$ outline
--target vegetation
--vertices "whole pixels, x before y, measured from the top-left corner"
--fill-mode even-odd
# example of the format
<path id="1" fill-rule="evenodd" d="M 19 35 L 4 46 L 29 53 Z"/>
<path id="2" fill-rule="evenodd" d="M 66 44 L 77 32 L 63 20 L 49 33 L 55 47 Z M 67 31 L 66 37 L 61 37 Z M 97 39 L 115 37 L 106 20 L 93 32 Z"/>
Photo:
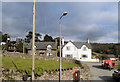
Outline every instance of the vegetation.
<path id="1" fill-rule="evenodd" d="M 55 40 L 51 37 L 53 36 L 49 36 L 48 34 L 45 35 L 43 40 L 40 40 L 40 39 L 42 35 L 39 33 L 35 33 L 35 42 L 45 41 L 46 42 L 50 42 Z M 32 32 L 31 31 L 27 34 L 29 35 L 26 35 L 25 41 L 26 43 L 30 43 L 30 42 L 32 38 Z"/>
<path id="2" fill-rule="evenodd" d="M 109 57 L 105 54 L 98 53 L 94 52 L 92 52 L 92 58 L 97 58 L 101 60 L 109 59 Z"/>
<path id="3" fill-rule="evenodd" d="M 2 37 L 2 42 L 7 42 L 7 38 L 11 38 L 10 37 L 8 34 L 3 34 Z"/>
<path id="4" fill-rule="evenodd" d="M 119 54 L 120 56 L 120 51 L 119 53 L 120 49 L 120 43 L 117 44 L 113 43 L 91 43 L 92 47 L 92 51 L 95 52 L 103 54 L 112 54 L 116 55 L 117 58 Z"/>
<path id="5" fill-rule="evenodd" d="M 26 43 L 30 43 L 30 42 L 32 38 L 32 32 L 31 31 L 27 34 L 29 35 L 26 35 L 25 41 Z M 41 34 L 37 33 L 35 33 L 35 42 L 39 42 L 41 40 L 38 38 L 41 38 Z"/>
<path id="6" fill-rule="evenodd" d="M 31 75 L 32 64 L 32 60 L 30 59 L 24 59 L 18 58 L 6 57 L 2 57 L 2 63 L 4 68 L 7 69 L 11 69 L 21 72 L 25 71 L 29 74 L 27 75 Z M 59 62 L 57 61 L 49 61 L 45 60 L 47 61 L 43 60 L 35 60 L 35 68 L 34 72 L 35 70 L 35 75 L 41 76 L 42 75 L 44 71 L 51 72 L 56 72 L 54 71 L 59 69 Z M 64 62 L 62 62 L 62 69 L 66 69 L 74 67 L 79 67 L 79 65 L 74 63 Z"/>
<path id="7" fill-rule="evenodd" d="M 104 54 L 93 52 L 91 52 L 95 55 L 101 55 L 102 56 Z"/>
<path id="8" fill-rule="evenodd" d="M 16 45 L 18 53 L 19 52 L 23 52 L 23 43 L 21 42 Z"/>
<path id="9" fill-rule="evenodd" d="M 117 69 L 120 69 L 120 62 L 116 61 L 116 66 L 113 68 Z"/>
<path id="10" fill-rule="evenodd" d="M 52 37 L 46 34 L 44 37 L 44 41 L 47 42 L 49 42 L 54 41 Z"/>

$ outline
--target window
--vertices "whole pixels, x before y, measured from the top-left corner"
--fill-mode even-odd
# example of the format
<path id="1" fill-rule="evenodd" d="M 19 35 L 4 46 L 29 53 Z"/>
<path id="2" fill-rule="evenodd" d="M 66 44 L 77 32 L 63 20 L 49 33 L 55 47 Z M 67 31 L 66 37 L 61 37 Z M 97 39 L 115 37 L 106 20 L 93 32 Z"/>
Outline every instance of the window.
<path id="1" fill-rule="evenodd" d="M 48 45 L 47 48 L 47 50 L 51 50 L 52 49 L 51 45 Z"/>
<path id="2" fill-rule="evenodd" d="M 70 46 L 68 46 L 67 45 L 66 50 L 70 50 Z"/>
<path id="3" fill-rule="evenodd" d="M 75 52 L 76 51 L 76 47 L 74 47 Z"/>
<path id="4" fill-rule="evenodd" d="M 44 56 L 44 52 L 40 52 L 39 54 L 40 56 Z"/>
<path id="5" fill-rule="evenodd" d="M 72 54 L 66 54 L 66 57 L 71 58 L 72 58 Z"/>
<path id="6" fill-rule="evenodd" d="M 47 56 L 51 56 L 53 54 L 51 53 L 47 53 Z"/>
<path id="7" fill-rule="evenodd" d="M 83 47 L 83 51 L 86 51 L 87 50 L 86 47 Z"/>
<path id="8" fill-rule="evenodd" d="M 87 58 L 87 55 L 82 55 L 82 58 Z"/>

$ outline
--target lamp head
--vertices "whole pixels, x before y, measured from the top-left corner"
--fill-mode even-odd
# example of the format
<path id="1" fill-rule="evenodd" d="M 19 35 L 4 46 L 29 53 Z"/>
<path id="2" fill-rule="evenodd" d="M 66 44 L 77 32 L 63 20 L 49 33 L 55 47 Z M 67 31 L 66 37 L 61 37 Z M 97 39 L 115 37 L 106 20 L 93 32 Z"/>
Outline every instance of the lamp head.
<path id="1" fill-rule="evenodd" d="M 67 15 L 67 12 L 65 12 L 64 11 L 63 16 Z"/>

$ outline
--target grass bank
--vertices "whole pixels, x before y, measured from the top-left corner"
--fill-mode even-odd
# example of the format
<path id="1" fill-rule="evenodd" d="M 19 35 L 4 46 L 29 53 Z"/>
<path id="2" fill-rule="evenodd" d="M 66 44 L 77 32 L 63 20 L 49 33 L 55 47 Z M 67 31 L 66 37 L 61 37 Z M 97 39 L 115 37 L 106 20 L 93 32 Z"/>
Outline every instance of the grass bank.
<path id="1" fill-rule="evenodd" d="M 31 75 L 32 64 L 32 60 L 30 59 L 15 58 L 11 57 L 2 57 L 2 63 L 4 68 L 6 69 L 10 69 L 21 72 L 25 71 L 29 74 L 27 75 Z M 35 60 L 35 68 L 34 72 L 35 70 L 35 75 L 41 76 L 42 75 L 44 71 L 51 72 L 56 72 L 54 71 L 59 70 L 59 61 L 55 61 L 41 60 Z M 79 67 L 79 65 L 74 63 L 64 62 L 62 62 L 62 69 L 68 69 L 74 67 Z"/>

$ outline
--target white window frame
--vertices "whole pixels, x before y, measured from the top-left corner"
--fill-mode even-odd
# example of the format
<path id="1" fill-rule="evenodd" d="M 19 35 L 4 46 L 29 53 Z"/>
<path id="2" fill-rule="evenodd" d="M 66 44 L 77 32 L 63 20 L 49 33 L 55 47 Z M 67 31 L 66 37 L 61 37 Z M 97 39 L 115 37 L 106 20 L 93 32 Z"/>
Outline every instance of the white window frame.
<path id="1" fill-rule="evenodd" d="M 83 51 L 87 51 L 87 47 L 83 47 Z"/>
<path id="2" fill-rule="evenodd" d="M 70 46 L 66 46 L 66 50 L 69 51 L 70 50 Z"/>
<path id="3" fill-rule="evenodd" d="M 65 57 L 70 58 L 73 58 L 73 55 L 71 54 L 66 54 Z M 68 57 L 68 56 L 69 56 L 70 57 Z"/>
<path id="4" fill-rule="evenodd" d="M 51 45 L 48 45 L 47 48 L 47 50 L 51 51 L 52 48 Z"/>

